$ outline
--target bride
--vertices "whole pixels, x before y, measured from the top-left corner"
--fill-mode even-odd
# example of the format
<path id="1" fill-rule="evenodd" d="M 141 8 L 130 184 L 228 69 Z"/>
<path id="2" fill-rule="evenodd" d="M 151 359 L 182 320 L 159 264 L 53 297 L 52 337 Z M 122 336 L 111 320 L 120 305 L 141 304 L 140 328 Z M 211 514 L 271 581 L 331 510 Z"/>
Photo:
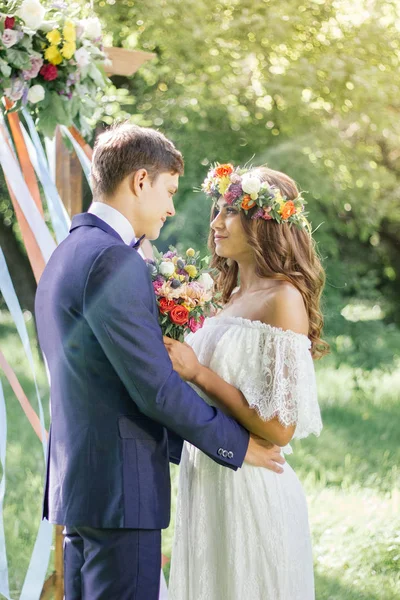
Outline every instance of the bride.
<path id="1" fill-rule="evenodd" d="M 255 434 L 283 447 L 285 452 L 290 452 L 289 440 L 320 433 L 322 426 L 317 398 L 313 360 L 328 352 L 328 346 L 320 337 L 323 321 L 319 306 L 324 280 L 324 273 L 315 251 L 309 224 L 304 214 L 304 202 L 293 180 L 284 174 L 267 168 L 235 169 L 228 164 L 211 169 L 203 185 L 204 192 L 212 197 L 214 204 L 209 243 L 213 256 L 212 266 L 218 270 L 217 290 L 222 293 L 223 309 L 217 316 L 207 319 L 202 329 L 188 336 L 185 345 L 164 337 L 175 370 L 194 385 L 210 404 L 217 404 Z M 236 472 L 221 467 L 195 447 L 186 442 L 182 456 L 169 594 L 170 600 L 311 600 L 315 599 L 312 552 L 305 494 L 293 469 L 286 462 L 283 475 L 246 465 Z"/>

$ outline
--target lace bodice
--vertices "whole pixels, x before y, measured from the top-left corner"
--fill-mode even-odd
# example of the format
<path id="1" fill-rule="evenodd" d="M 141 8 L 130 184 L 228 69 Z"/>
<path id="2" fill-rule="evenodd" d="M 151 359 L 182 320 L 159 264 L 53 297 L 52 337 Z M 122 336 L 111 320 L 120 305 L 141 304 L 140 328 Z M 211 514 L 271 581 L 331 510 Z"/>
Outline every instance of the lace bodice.
<path id="1" fill-rule="evenodd" d="M 250 406 L 256 410 L 262 419 L 269 420 L 275 417 L 285 426 L 296 424 L 295 438 L 304 438 L 311 434 L 319 435 L 323 426 L 318 403 L 314 367 L 310 351 L 311 343 L 306 336 L 287 330 L 283 330 L 258 321 L 252 321 L 240 317 L 218 316 L 206 320 L 202 329 L 186 338 L 187 343 L 192 346 L 200 362 L 219 374 L 224 380 L 238 388 L 244 395 Z"/>

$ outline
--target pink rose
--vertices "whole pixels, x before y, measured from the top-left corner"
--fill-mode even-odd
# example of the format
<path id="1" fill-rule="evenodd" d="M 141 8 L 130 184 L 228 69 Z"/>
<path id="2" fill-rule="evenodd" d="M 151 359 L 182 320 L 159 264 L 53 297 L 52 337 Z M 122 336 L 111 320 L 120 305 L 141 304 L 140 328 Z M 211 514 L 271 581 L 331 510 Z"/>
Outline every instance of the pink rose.
<path id="1" fill-rule="evenodd" d="M 196 333 L 195 332 L 203 327 L 204 321 L 205 320 L 204 316 L 200 316 L 198 321 L 193 317 L 189 319 L 189 323 L 188 324 L 190 329 L 192 333 Z"/>
<path id="2" fill-rule="evenodd" d="M 25 84 L 21 79 L 17 78 L 13 79 L 11 83 L 11 87 L 5 89 L 5 96 L 9 98 L 9 99 L 13 101 L 17 101 L 21 99 L 23 95 L 26 88 Z"/>
<path id="3" fill-rule="evenodd" d="M 5 48 L 10 48 L 18 42 L 18 32 L 14 30 L 10 29 L 5 29 L 2 36 L 2 42 Z"/>
<path id="4" fill-rule="evenodd" d="M 43 59 L 39 57 L 30 57 L 31 65 L 30 69 L 26 70 L 25 69 L 22 73 L 23 77 L 26 81 L 34 78 L 38 76 L 40 70 L 43 64 Z"/>

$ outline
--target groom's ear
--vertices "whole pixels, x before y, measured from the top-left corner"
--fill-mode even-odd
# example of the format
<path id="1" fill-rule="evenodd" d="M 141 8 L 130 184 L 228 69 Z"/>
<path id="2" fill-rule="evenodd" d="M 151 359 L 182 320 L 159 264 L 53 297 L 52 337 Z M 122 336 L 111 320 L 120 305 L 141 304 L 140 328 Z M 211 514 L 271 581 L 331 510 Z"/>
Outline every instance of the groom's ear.
<path id="1" fill-rule="evenodd" d="M 131 178 L 131 191 L 135 196 L 139 196 L 143 190 L 145 183 L 149 182 L 149 175 L 147 169 L 140 169 L 135 172 Z"/>

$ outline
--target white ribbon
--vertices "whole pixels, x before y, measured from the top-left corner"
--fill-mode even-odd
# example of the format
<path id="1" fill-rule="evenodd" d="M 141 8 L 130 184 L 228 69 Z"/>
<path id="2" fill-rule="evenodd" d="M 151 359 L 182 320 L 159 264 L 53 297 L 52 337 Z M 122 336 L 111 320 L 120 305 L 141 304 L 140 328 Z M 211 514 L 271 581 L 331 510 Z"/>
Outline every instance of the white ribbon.
<path id="1" fill-rule="evenodd" d="M 31 138 L 21 123 L 21 129 L 31 162 L 42 185 L 56 238 L 59 244 L 67 237 L 71 223 L 68 214 L 60 197 L 57 189 L 50 175 L 44 152 L 41 146 L 40 140 L 36 132 L 36 136 Z M 29 127 L 31 135 L 34 130 Z"/>
<path id="2" fill-rule="evenodd" d="M 35 237 L 46 263 L 56 247 L 55 241 L 52 237 L 48 228 L 33 199 L 22 175 L 20 167 L 9 148 L 2 130 L 0 128 L 0 162 L 5 173 L 10 186 L 27 221 Z"/>
<path id="3" fill-rule="evenodd" d="M 3 505 L 5 493 L 6 471 L 6 446 L 7 432 L 6 409 L 2 385 L 0 380 L 0 464 L 2 471 L 2 478 L 0 482 L 0 593 L 8 600 L 10 599 L 7 558 L 6 550 L 4 526 L 3 513 Z"/>

